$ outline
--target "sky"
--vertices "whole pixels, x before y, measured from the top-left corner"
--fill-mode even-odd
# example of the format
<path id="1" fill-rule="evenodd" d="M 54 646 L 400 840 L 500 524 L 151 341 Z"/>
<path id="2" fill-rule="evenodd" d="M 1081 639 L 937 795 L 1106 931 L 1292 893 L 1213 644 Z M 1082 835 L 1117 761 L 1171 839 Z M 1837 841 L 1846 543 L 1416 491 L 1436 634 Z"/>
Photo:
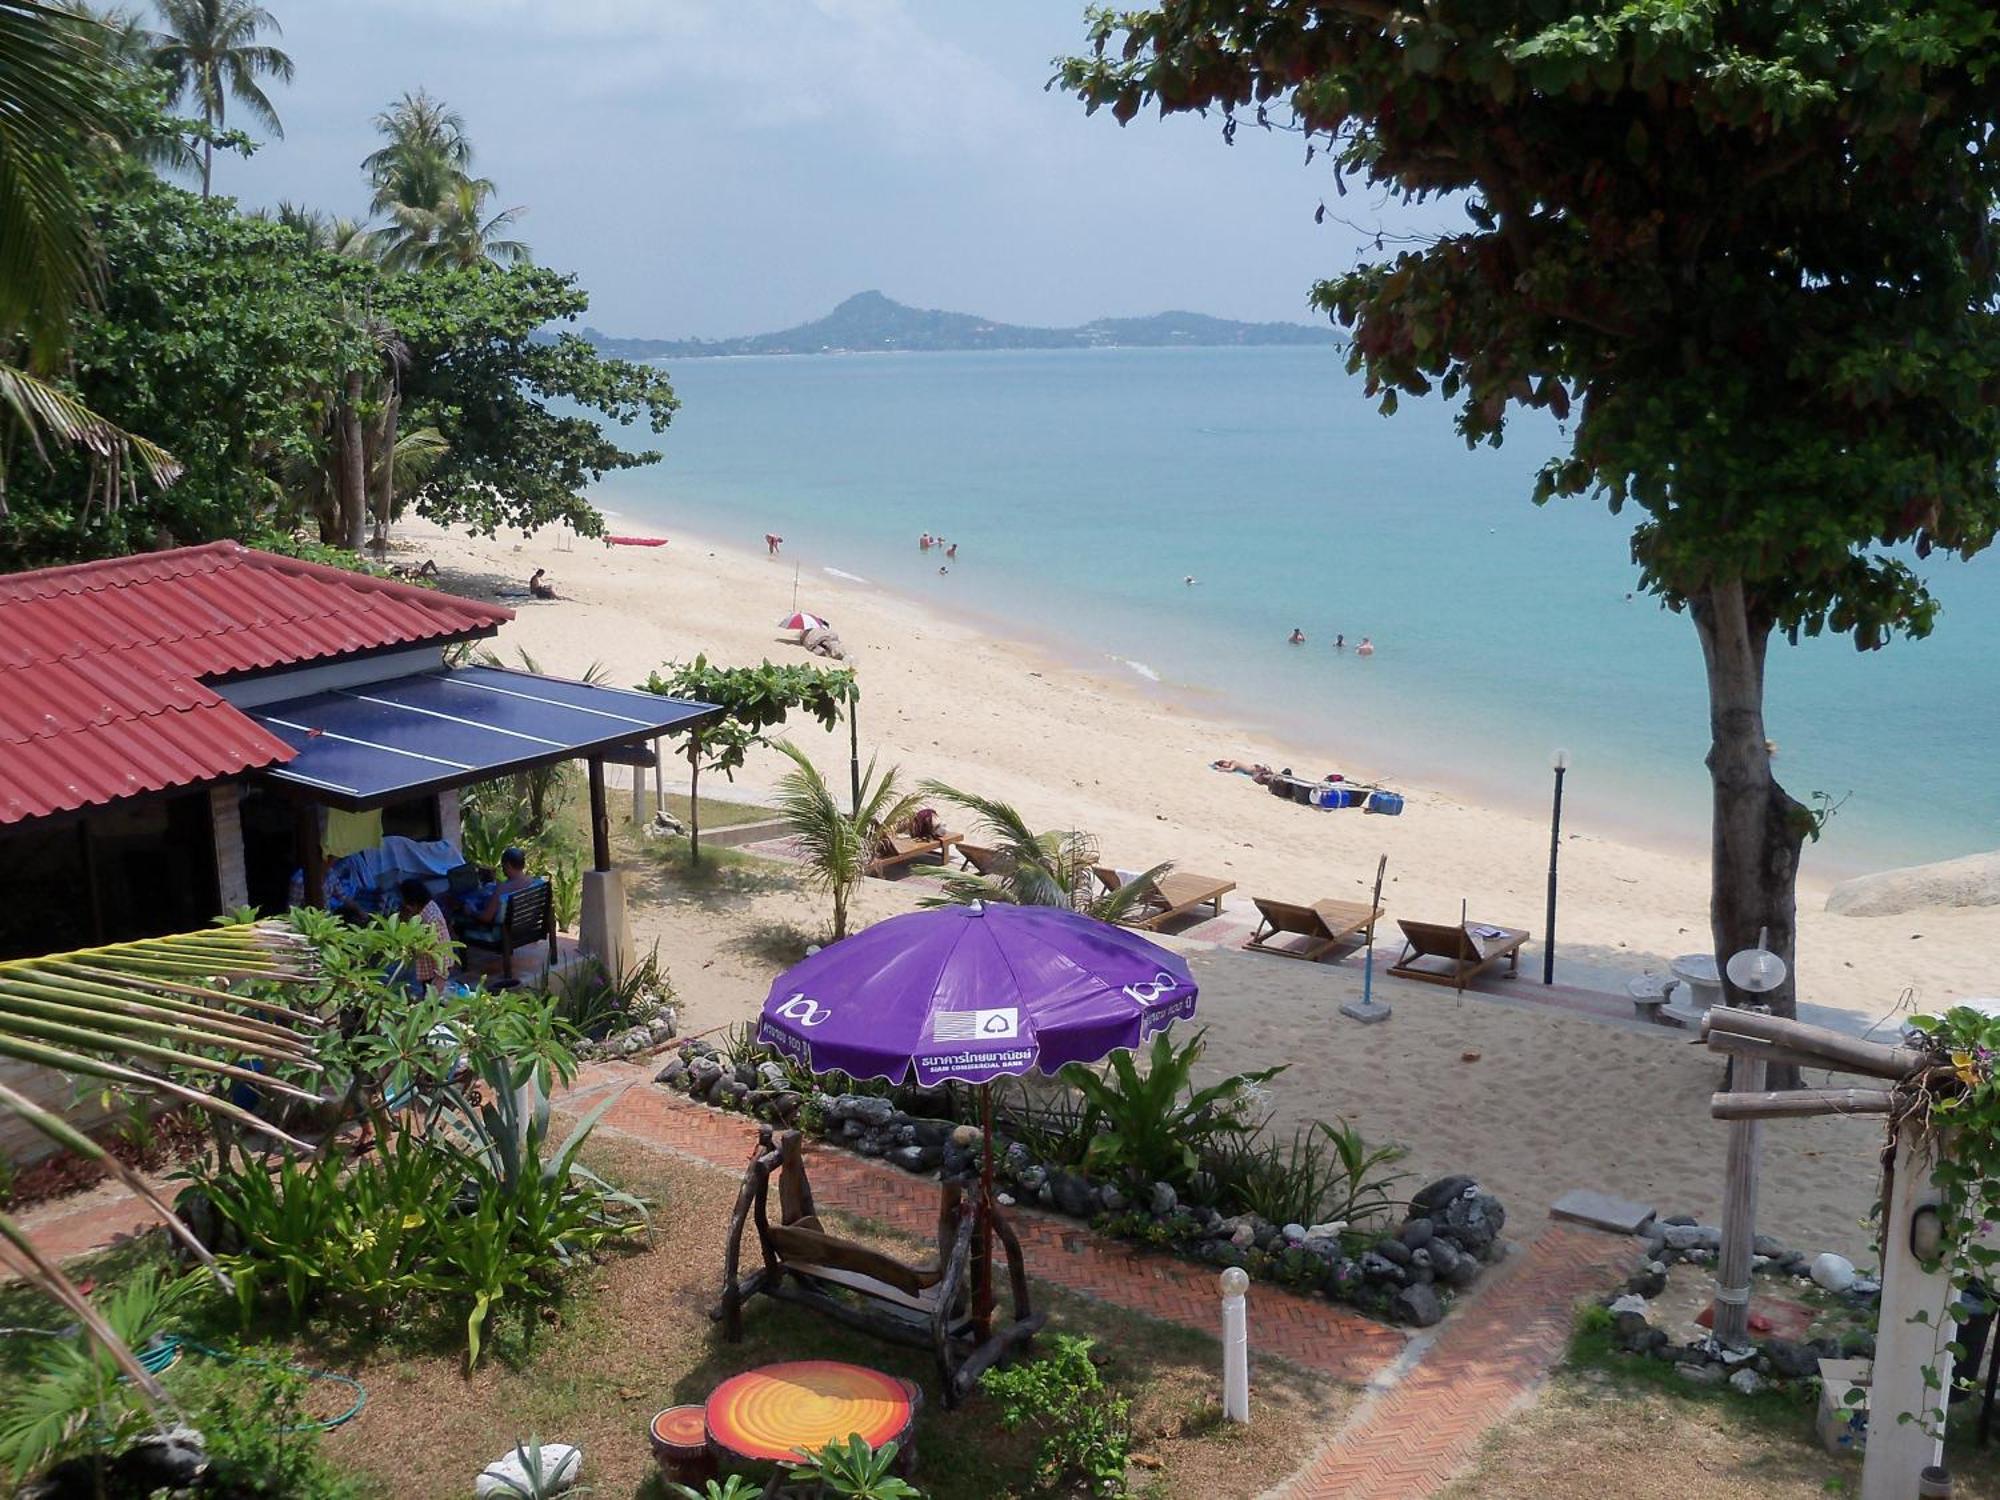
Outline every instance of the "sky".
<path id="1" fill-rule="evenodd" d="M 1310 285 L 1351 265 L 1363 237 L 1345 223 L 1314 224 L 1317 205 L 1374 224 L 1365 200 L 1336 197 L 1322 164 L 1305 165 L 1299 137 L 1245 129 L 1226 147 L 1217 118 L 1142 116 L 1125 128 L 1044 87 L 1056 55 L 1083 47 L 1083 0 L 263 0 L 279 22 L 297 77 L 271 91 L 286 132 L 249 159 L 217 160 L 216 187 L 252 207 L 287 200 L 358 216 L 369 197 L 358 164 L 375 143 L 372 118 L 406 90 L 428 89 L 465 115 L 480 173 L 498 182 L 500 204 L 526 207 L 517 230 L 541 263 L 577 273 L 593 298 L 588 323 L 630 337 L 714 337 L 774 330 L 819 316 L 849 294 L 873 288 L 906 303 L 1044 325 L 1182 309 L 1245 319 L 1311 321 Z"/>

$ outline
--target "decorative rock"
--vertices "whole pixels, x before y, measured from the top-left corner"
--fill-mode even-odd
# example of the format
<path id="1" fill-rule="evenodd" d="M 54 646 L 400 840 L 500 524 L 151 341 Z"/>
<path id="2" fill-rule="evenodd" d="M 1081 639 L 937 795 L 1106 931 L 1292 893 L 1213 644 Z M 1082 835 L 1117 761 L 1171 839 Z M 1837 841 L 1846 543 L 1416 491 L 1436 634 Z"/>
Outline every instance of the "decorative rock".
<path id="1" fill-rule="evenodd" d="M 1255 1229 L 1251 1224 L 1245 1222 L 1237 1224 L 1227 1237 L 1229 1243 L 1240 1249 L 1246 1250 L 1254 1246 L 1256 1238 Z"/>
<path id="2" fill-rule="evenodd" d="M 1701 1363 L 1678 1363 L 1675 1372 L 1682 1378 L 1697 1385 L 1712 1386 L 1722 1384 L 1726 1374 L 1720 1365 Z"/>
<path id="3" fill-rule="evenodd" d="M 581 1474 L 582 1450 L 569 1444 L 543 1443 L 540 1447 L 542 1485 L 533 1487 L 520 1451 L 514 1451 L 488 1464 L 474 1481 L 475 1495 L 485 1500 L 489 1497 L 510 1497 L 522 1494 L 554 1494 L 573 1487 Z"/>
<path id="4" fill-rule="evenodd" d="M 927 1148 L 913 1144 L 894 1148 L 887 1153 L 887 1159 L 896 1165 L 908 1171 L 915 1172 L 923 1171 L 934 1164 L 929 1158 L 931 1154 Z"/>
<path id="5" fill-rule="evenodd" d="M 1443 1302 L 1431 1286 L 1419 1284 L 1402 1288 L 1395 1293 L 1390 1302 L 1391 1314 L 1398 1322 L 1421 1328 L 1433 1326 L 1442 1319 L 1444 1312 Z"/>
<path id="6" fill-rule="evenodd" d="M 1048 1171 L 1040 1166 L 1033 1166 L 1019 1173 L 1017 1180 L 1024 1190 L 1032 1193 L 1040 1191 L 1048 1181 Z"/>
<path id="7" fill-rule="evenodd" d="M 1721 1241 L 1721 1231 L 1718 1227 L 1696 1224 L 1669 1224 L 1665 1231 L 1665 1243 L 1668 1248 L 1684 1252 L 1697 1249 L 1714 1251 L 1719 1249 Z"/>
<path id="8" fill-rule="evenodd" d="M 1561 1195 L 1550 1208 L 1551 1217 L 1578 1223 L 1619 1234 L 1636 1234 L 1654 1217 L 1654 1209 L 1650 1206 L 1587 1189 L 1573 1189 Z"/>
<path id="9" fill-rule="evenodd" d="M 1853 1264 L 1845 1258 L 1830 1252 L 1819 1254 L 1811 1263 L 1810 1274 L 1813 1281 L 1825 1290 L 1838 1293 L 1845 1290 L 1856 1281 L 1856 1273 Z"/>
<path id="10" fill-rule="evenodd" d="M 1283 1238 L 1291 1242 L 1302 1243 L 1306 1236 L 1305 1226 L 1296 1222 L 1288 1222 L 1282 1226 L 1280 1232 Z"/>
<path id="11" fill-rule="evenodd" d="M 1728 1383 L 1733 1390 L 1745 1396 L 1755 1395 L 1765 1387 L 1765 1381 L 1756 1371 L 1746 1368 L 1737 1370 L 1729 1376 Z"/>
<path id="12" fill-rule="evenodd" d="M 891 1100 L 872 1096 L 847 1094 L 837 1096 L 829 1102 L 828 1111 L 830 1118 L 859 1121 L 870 1126 L 880 1127 L 889 1124 L 895 1112 Z"/>
<path id="13" fill-rule="evenodd" d="M 780 1064 L 770 1061 L 757 1065 L 756 1072 L 758 1083 L 765 1088 L 775 1090 L 786 1088 L 789 1084 L 790 1077 L 786 1069 Z"/>
<path id="14" fill-rule="evenodd" d="M 1438 1179 L 1417 1192 L 1411 1199 L 1411 1217 L 1436 1218 L 1444 1205 L 1461 1196 L 1468 1190 L 1477 1190 L 1478 1184 L 1471 1176 L 1458 1175 Z"/>
<path id="15" fill-rule="evenodd" d="M 1178 1205 L 1178 1197 L 1174 1188 L 1168 1182 L 1156 1181 L 1150 1185 L 1148 1201 L 1151 1212 L 1156 1216 L 1165 1216 L 1172 1213 Z"/>
<path id="16" fill-rule="evenodd" d="M 1763 1348 L 1773 1373 L 1783 1378 L 1796 1379 L 1817 1375 L 1819 1355 L 1808 1347 L 1782 1339 L 1771 1339 Z"/>
<path id="17" fill-rule="evenodd" d="M 1306 1226 L 1303 1238 L 1309 1243 L 1319 1241 L 1338 1241 L 1340 1236 L 1348 1227 L 1347 1221 L 1326 1221 Z"/>
<path id="18" fill-rule="evenodd" d="M 1628 1348 L 1644 1347 L 1648 1333 L 1653 1332 L 1644 1312 L 1628 1310 L 1620 1310 L 1612 1314 L 1613 1329 L 1622 1344 Z"/>
<path id="19" fill-rule="evenodd" d="M 1851 1329 L 1841 1335 L 1839 1341 L 1839 1354 L 1845 1358 L 1873 1358 L 1876 1351 L 1876 1338 L 1874 1332 L 1866 1329 Z"/>
<path id="20" fill-rule="evenodd" d="M 1634 1313 L 1643 1318 L 1649 1314 L 1649 1307 L 1646 1299 L 1642 1296 L 1627 1292 L 1617 1297 L 1608 1304 L 1608 1310 L 1614 1318 L 1623 1313 Z"/>
<path id="21" fill-rule="evenodd" d="M 1126 1206 L 1125 1195 L 1113 1185 L 1106 1185 L 1098 1190 L 1098 1198 L 1104 1212 L 1115 1214 L 1123 1211 Z"/>
<path id="22" fill-rule="evenodd" d="M 1494 1250 L 1506 1221 L 1505 1209 L 1498 1198 L 1479 1189 L 1476 1184 L 1445 1205 L 1442 1211 L 1433 1215 L 1441 1232 L 1449 1235 L 1463 1249 L 1485 1257 Z"/>
<path id="23" fill-rule="evenodd" d="M 1656 1298 L 1664 1291 L 1667 1284 L 1666 1268 L 1657 1262 L 1649 1262 L 1631 1275 L 1625 1284 L 1628 1292 L 1644 1299 Z"/>
<path id="24" fill-rule="evenodd" d="M 1402 1266 L 1374 1251 L 1369 1251 L 1362 1255 L 1359 1262 L 1360 1271 L 1364 1278 L 1401 1286 L 1408 1278 Z"/>
<path id="25" fill-rule="evenodd" d="M 1857 1276 L 1856 1280 L 1852 1282 L 1846 1290 L 1846 1295 L 1851 1299 L 1867 1299 L 1879 1295 L 1883 1286 L 1878 1278 Z"/>
<path id="26" fill-rule="evenodd" d="M 1462 1252 L 1448 1239 L 1435 1238 L 1423 1248 L 1436 1275 L 1441 1279 L 1450 1281 L 1462 1263 L 1471 1262 L 1476 1268 L 1476 1261 Z"/>
<path id="27" fill-rule="evenodd" d="M 1060 1172 L 1051 1174 L 1049 1185 L 1053 1191 L 1053 1201 L 1060 1211 L 1073 1217 L 1088 1218 L 1096 1211 L 1096 1198 L 1089 1184 L 1079 1177 Z"/>
<path id="28" fill-rule="evenodd" d="M 654 1082 L 671 1087 L 680 1084 L 688 1073 L 688 1064 L 683 1057 L 675 1057 L 668 1060 L 655 1076 Z"/>
<path id="29" fill-rule="evenodd" d="M 1016 1201 L 1013 1196 L 1004 1192 L 995 1193 L 995 1201 L 1002 1207 L 1013 1207 Z"/>
<path id="30" fill-rule="evenodd" d="M 1370 1247 L 1373 1253 L 1400 1266 L 1406 1267 L 1411 1263 L 1412 1253 L 1410 1247 L 1394 1237 L 1385 1237 Z"/>
<path id="31" fill-rule="evenodd" d="M 1753 1254 L 1774 1259 L 1783 1259 L 1787 1254 L 1787 1247 L 1773 1237 L 1759 1232 L 1753 1236 Z"/>
<path id="32" fill-rule="evenodd" d="M 955 1128 L 951 1134 L 952 1142 L 962 1148 L 969 1150 L 980 1146 L 982 1137 L 979 1128 L 971 1125 L 962 1125 Z"/>
<path id="33" fill-rule="evenodd" d="M 691 1093 L 698 1098 L 706 1098 L 723 1076 L 723 1068 L 710 1058 L 705 1057 L 692 1065 L 692 1078 Z"/>
<path id="34" fill-rule="evenodd" d="M 1436 1231 L 1434 1222 L 1427 1218 L 1414 1217 L 1405 1221 L 1398 1232 L 1398 1239 L 1413 1250 L 1431 1243 Z"/>

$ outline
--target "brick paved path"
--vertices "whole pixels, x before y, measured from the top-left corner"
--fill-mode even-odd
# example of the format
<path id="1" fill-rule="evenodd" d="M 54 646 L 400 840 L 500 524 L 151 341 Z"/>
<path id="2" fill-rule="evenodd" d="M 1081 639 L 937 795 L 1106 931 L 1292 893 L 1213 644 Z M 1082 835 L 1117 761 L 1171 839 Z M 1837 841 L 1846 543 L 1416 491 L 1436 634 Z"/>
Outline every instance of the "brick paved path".
<path id="1" fill-rule="evenodd" d="M 1219 1318 L 1215 1272 L 1166 1255 L 1147 1253 L 1095 1234 L 1070 1219 L 1016 1207 L 1011 1213 L 1030 1273 L 1036 1279 L 1138 1312 L 1213 1334 Z M 1254 1348 L 1349 1383 L 1364 1383 L 1402 1354 L 1406 1341 L 1402 1333 L 1318 1299 L 1298 1296 L 1274 1287 L 1258 1287 L 1250 1298 Z M 599 1127 L 732 1172 L 742 1171 L 756 1137 L 756 1121 L 703 1107 L 648 1082 L 629 1090 L 605 1115 Z M 937 1197 L 934 1183 L 887 1165 L 834 1150 L 809 1148 L 815 1197 L 822 1206 L 927 1239 L 936 1232 Z M 609 1089 L 648 1075 L 630 1066 L 604 1064 L 584 1071 L 563 1107 L 586 1107 Z"/>
<path id="2" fill-rule="evenodd" d="M 1484 1434 L 1530 1396 L 1566 1350 L 1576 1303 L 1609 1284 L 1635 1255 L 1632 1241 L 1562 1224 L 1551 1224 L 1495 1277 L 1449 1315 L 1431 1346 L 1397 1384 L 1370 1397 L 1329 1445 L 1281 1492 L 1286 1500 L 1406 1500 L 1433 1494 L 1470 1463 Z"/>

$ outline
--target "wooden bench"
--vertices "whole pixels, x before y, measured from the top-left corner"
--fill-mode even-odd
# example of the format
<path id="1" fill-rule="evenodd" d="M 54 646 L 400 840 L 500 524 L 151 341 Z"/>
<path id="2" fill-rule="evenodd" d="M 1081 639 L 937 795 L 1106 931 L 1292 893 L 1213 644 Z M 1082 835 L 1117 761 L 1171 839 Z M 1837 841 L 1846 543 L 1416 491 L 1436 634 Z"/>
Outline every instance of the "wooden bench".
<path id="1" fill-rule="evenodd" d="M 726 1241 L 722 1299 L 714 1314 L 732 1343 L 742 1338 L 742 1306 L 758 1293 L 805 1306 L 876 1336 L 933 1350 L 947 1406 L 956 1406 L 985 1370 L 1038 1332 L 1048 1316 L 1032 1312 L 1018 1238 L 996 1209 L 990 1215 L 991 1230 L 1006 1250 L 1015 1316 L 996 1328 L 977 1293 L 990 1269 L 979 1264 L 983 1249 L 978 1203 L 956 1183 L 942 1184 L 936 1246 L 930 1258 L 914 1263 L 828 1231 L 817 1215 L 805 1166 L 801 1133 L 788 1130 L 774 1140 L 771 1126 L 763 1125 L 741 1187 Z M 747 1276 L 740 1273 L 745 1225 L 754 1226 L 762 1264 Z M 769 1217 L 769 1187 L 777 1174 L 779 1219 Z"/>

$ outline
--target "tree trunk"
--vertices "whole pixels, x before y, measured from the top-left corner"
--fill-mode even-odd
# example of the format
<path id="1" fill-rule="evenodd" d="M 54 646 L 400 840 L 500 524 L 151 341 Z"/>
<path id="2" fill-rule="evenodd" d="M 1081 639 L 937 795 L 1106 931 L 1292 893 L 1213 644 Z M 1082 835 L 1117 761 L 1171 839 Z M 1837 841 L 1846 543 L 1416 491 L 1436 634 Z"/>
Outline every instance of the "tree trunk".
<path id="1" fill-rule="evenodd" d="M 202 177 L 202 188 L 201 195 L 203 199 L 209 198 L 211 193 L 212 162 L 213 144 L 212 139 L 204 139 L 203 148 Z"/>
<path id="2" fill-rule="evenodd" d="M 699 845 L 699 823 L 698 780 L 700 768 L 701 740 L 699 734 L 690 734 L 688 746 L 688 756 L 690 763 L 690 808 L 688 821 L 690 840 L 690 862 L 698 865 L 700 860 Z"/>
<path id="3" fill-rule="evenodd" d="M 388 533 L 391 522 L 395 495 L 394 470 L 395 449 L 398 437 L 400 394 L 391 388 L 386 396 L 376 442 L 377 451 L 371 474 L 374 490 L 373 502 L 376 544 L 386 552 Z"/>
<path id="4" fill-rule="evenodd" d="M 360 410 L 365 391 L 365 374 L 357 368 L 347 374 L 342 400 L 336 414 L 336 427 L 340 489 L 338 499 L 341 528 L 341 545 L 358 552 L 365 542 L 367 511 L 367 469 L 364 436 Z"/>
<path id="5" fill-rule="evenodd" d="M 1764 668 L 1771 624 L 1750 605 L 1740 580 L 1720 582 L 1691 600 L 1691 610 L 1703 648 L 1710 702 L 1711 746 L 1707 759 L 1713 787 L 1711 928 L 1717 964 L 1758 942 L 1760 931 L 1768 929 L 1768 947 L 1787 963 L 1787 980 L 1773 991 L 1755 996 L 1737 991 L 1724 975 L 1724 994 L 1731 1004 L 1765 1003 L 1780 1017 L 1796 1014 L 1795 885 L 1800 853 L 1810 817 L 1806 808 L 1787 794 L 1774 777 L 1763 715 Z M 1773 1068 L 1772 1088 L 1794 1087 L 1796 1069 Z"/>

